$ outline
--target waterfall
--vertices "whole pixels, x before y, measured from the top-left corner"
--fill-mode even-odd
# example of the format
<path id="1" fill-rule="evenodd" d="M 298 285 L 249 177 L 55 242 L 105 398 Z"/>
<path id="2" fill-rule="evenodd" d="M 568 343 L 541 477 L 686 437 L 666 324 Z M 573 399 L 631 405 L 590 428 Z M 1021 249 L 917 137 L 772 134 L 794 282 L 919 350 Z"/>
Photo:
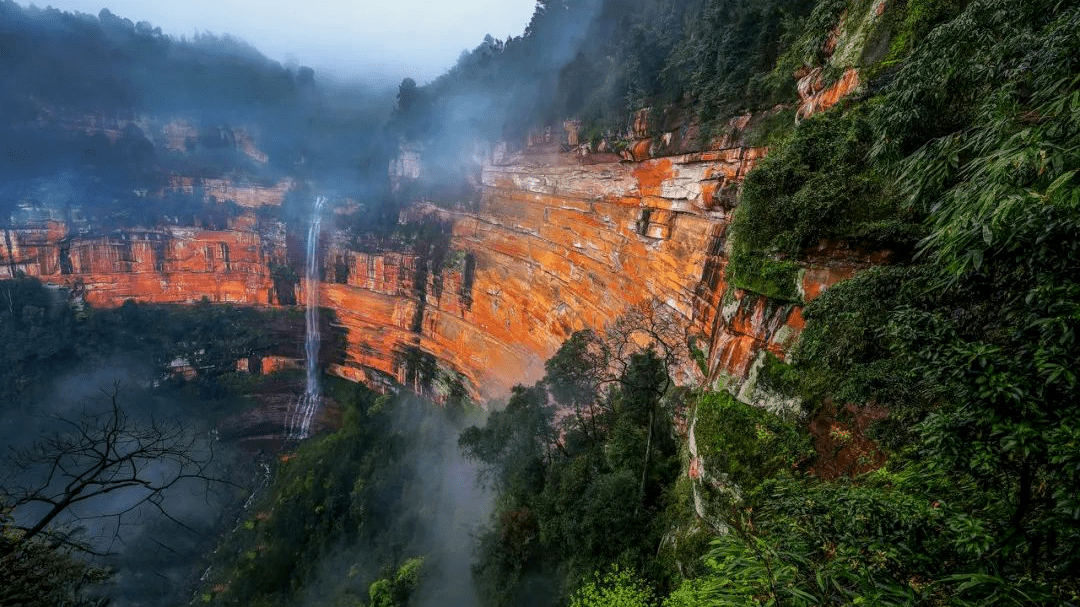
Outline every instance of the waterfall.
<path id="1" fill-rule="evenodd" d="M 312 419 L 319 408 L 318 360 L 321 338 L 319 327 L 318 297 L 319 291 L 319 268 L 318 249 L 321 226 L 321 212 L 326 198 L 318 197 L 315 203 L 307 240 L 306 255 L 305 290 L 305 320 L 306 330 L 305 345 L 306 367 L 306 384 L 304 394 L 299 397 L 289 421 L 288 438 L 302 439 L 308 436 Z"/>

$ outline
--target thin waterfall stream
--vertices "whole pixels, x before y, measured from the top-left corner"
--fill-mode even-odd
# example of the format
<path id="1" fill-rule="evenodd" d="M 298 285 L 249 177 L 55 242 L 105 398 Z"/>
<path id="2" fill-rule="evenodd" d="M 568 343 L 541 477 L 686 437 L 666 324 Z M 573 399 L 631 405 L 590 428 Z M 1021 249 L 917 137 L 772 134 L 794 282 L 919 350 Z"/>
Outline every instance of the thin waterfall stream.
<path id="1" fill-rule="evenodd" d="M 303 439 L 309 435 L 312 419 L 317 412 L 320 402 L 318 375 L 318 358 L 321 341 L 318 304 L 319 296 L 319 271 L 318 254 L 322 215 L 321 211 L 325 202 L 325 197 L 317 197 L 308 234 L 306 252 L 305 293 L 305 316 L 306 334 L 305 338 L 306 380 L 305 392 L 299 398 L 290 417 L 287 432 L 288 439 Z"/>

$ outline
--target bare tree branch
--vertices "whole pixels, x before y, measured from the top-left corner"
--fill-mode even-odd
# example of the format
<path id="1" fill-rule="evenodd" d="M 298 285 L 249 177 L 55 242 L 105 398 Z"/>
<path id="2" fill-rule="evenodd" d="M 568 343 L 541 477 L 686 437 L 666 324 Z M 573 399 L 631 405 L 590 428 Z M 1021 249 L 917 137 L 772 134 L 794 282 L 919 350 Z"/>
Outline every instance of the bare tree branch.
<path id="1" fill-rule="evenodd" d="M 632 354 L 652 348 L 659 355 L 670 374 L 689 359 L 687 343 L 687 321 L 667 304 L 654 298 L 632 306 L 614 322 L 605 328 L 605 342 L 610 350 L 610 376 L 613 381 L 623 375 L 625 371 Z M 664 385 L 664 391 L 671 385 Z"/>
<path id="2" fill-rule="evenodd" d="M 214 475 L 209 468 L 214 456 L 212 441 L 200 441 L 196 435 L 178 424 L 152 420 L 144 426 L 131 421 L 118 402 L 119 385 L 114 385 L 112 391 L 106 393 L 112 406 L 102 413 L 81 415 L 78 419 L 55 418 L 66 431 L 41 439 L 30 448 L 15 453 L 13 463 L 29 485 L 24 487 L 0 488 L 0 507 L 9 517 L 7 528 L 16 531 L 16 540 L 4 546 L 5 554 L 13 552 L 29 541 L 42 539 L 56 547 L 62 546 L 96 554 L 89 544 L 73 540 L 71 531 L 62 529 L 60 524 L 113 518 L 116 522 L 113 543 L 117 540 L 124 517 L 147 507 L 154 509 L 170 521 L 186 529 L 191 528 L 171 513 L 168 507 L 170 491 L 190 482 L 202 482 L 207 493 L 217 483 L 234 484 Z M 17 525 L 12 521 L 27 518 L 31 521 Z"/>

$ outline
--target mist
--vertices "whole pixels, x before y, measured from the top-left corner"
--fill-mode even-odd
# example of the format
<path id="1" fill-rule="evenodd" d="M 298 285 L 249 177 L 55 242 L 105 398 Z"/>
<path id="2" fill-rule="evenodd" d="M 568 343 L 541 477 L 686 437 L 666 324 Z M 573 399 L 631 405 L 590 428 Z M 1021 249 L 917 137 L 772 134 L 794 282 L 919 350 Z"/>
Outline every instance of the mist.
<path id="1" fill-rule="evenodd" d="M 221 202 L 206 208 L 200 195 L 169 194 L 170 175 L 268 185 L 290 178 L 299 184 L 298 194 L 327 186 L 340 196 L 386 204 L 382 192 L 393 136 L 383 130 L 394 104 L 393 89 L 367 83 L 346 85 L 303 66 L 285 67 L 234 36 L 205 34 L 175 39 L 146 22 L 135 23 L 104 8 L 98 16 L 49 9 L 23 8 L 8 0 L 0 3 L 0 104 L 4 117 L 0 128 L 0 219 L 26 212 L 68 220 L 77 217 L 103 224 L 154 226 L 177 216 L 209 221 Z M 141 195 L 166 191 L 164 203 L 148 207 L 140 199 Z"/>
<path id="2" fill-rule="evenodd" d="M 587 43 L 618 19 L 603 16 L 603 0 L 527 2 L 529 11 L 504 39 L 458 26 L 472 14 L 461 5 L 438 28 L 471 38 L 451 54 L 401 4 L 395 8 L 411 21 L 381 30 L 405 46 L 354 31 L 350 51 L 308 50 L 307 42 L 340 36 L 344 18 L 311 34 L 304 18 L 271 28 L 245 12 L 254 26 L 274 29 L 272 45 L 226 18 L 212 23 L 230 33 L 183 33 L 183 25 L 118 5 L 89 14 L 0 2 L 0 223 L 6 231 L 40 231 L 62 222 L 68 238 L 111 238 L 131 228 L 167 232 L 172 227 L 226 230 L 241 221 L 282 240 L 285 253 L 267 261 L 282 276 L 303 267 L 303 241 L 315 196 L 329 196 L 324 240 L 352 248 L 393 246 L 420 252 L 449 239 L 445 223 L 407 224 L 400 211 L 419 199 L 466 207 L 480 200 L 481 167 L 501 150 L 519 151 L 538 131 L 557 147 L 559 120 L 586 95 L 562 72 L 570 62 L 604 54 Z M 401 568 L 422 559 L 417 580 L 406 592 L 414 605 L 476 605 L 472 566 L 477 539 L 493 510 L 492 495 L 477 484 L 477 468 L 457 450 L 460 430 L 477 422 L 403 391 L 379 398 L 358 388 L 336 388 L 336 403 L 344 412 L 339 427 L 310 441 L 255 452 L 216 438 L 225 409 L 244 407 L 230 390 L 254 390 L 260 381 L 286 393 L 290 377 L 238 378 L 236 361 L 299 348 L 301 335 L 219 335 L 249 324 L 255 334 L 267 323 L 256 313 L 214 320 L 209 302 L 193 311 L 207 318 L 207 326 L 162 315 L 144 320 L 140 306 L 129 302 L 105 322 L 76 308 L 76 296 L 58 293 L 48 306 L 33 300 L 1 317 L 29 344 L 50 346 L 22 359 L 0 417 L 0 436 L 19 448 L 61 429 L 65 419 L 106 411 L 112 385 L 133 424 L 166 423 L 189 432 L 197 452 L 215 451 L 211 472 L 232 484 L 181 483 L 164 496 L 173 519 L 143 505 L 118 518 L 97 515 L 130 509 L 132 497 L 123 493 L 89 503 L 62 521 L 106 556 L 93 561 L 116 570 L 105 591 L 119 605 L 172 605 L 188 599 L 194 588 L 204 596 L 266 597 L 279 604 L 322 604 L 346 597 L 365 602 L 374 584 L 395 579 Z M 280 204 L 248 209 L 208 193 L 209 181 L 264 188 L 288 184 Z M 429 388 L 433 380 L 415 367 L 437 368 L 434 356 L 414 346 L 405 382 Z M 386 174 L 403 150 L 422 150 L 420 175 Z M 73 347 L 91 330 L 109 334 L 107 356 Z M 592 117 L 612 133 L 625 129 L 622 105 Z M 188 357 L 196 377 L 180 379 L 162 370 L 176 357 Z M 10 257 L 0 273 L 25 288 L 12 244 L 5 245 Z M 45 340 L 33 338 L 43 314 L 62 328 Z M 278 285 L 277 305 L 295 306 L 294 284 Z M 553 581 L 536 574 L 537 601 L 548 600 Z M 70 258 L 59 262 L 60 275 L 84 273 Z M 267 479 L 272 468 L 274 481 L 250 498 L 249 491 Z M 248 344 L 212 351 L 218 340 Z M 195 356 L 212 360 L 210 371 L 194 363 Z M 39 469 L 6 482 L 28 482 Z"/>
<path id="3" fill-rule="evenodd" d="M 179 432 L 186 455 L 208 462 L 204 477 L 181 481 L 162 493 L 161 510 L 153 503 L 141 503 L 147 493 L 136 487 L 106 493 L 67 508 L 50 526 L 52 531 L 62 533 L 66 540 L 83 545 L 91 563 L 115 572 L 101 590 L 118 607 L 141 605 L 172 605 L 186 602 L 203 568 L 204 555 L 216 545 L 216 537 L 240 508 L 249 488 L 255 484 L 255 461 L 232 444 L 220 443 L 208 422 L 204 405 L 152 388 L 160 376 L 154 367 L 133 357 L 119 356 L 74 368 L 53 379 L 42 396 L 17 409 L 0 409 L 0 442 L 6 446 L 2 456 L 0 486 L 12 492 L 20 487 L 43 487 L 42 496 L 61 488 L 45 480 L 50 471 L 49 460 L 38 460 L 38 454 L 52 457 L 60 452 L 50 445 L 53 438 L 63 441 L 74 437 L 75 425 L 85 422 L 98 429 L 110 415 L 113 397 L 123 412 L 128 430 L 157 428 Z M 176 463 L 161 458 L 140 468 L 139 477 L 159 482 L 177 473 Z M 13 523 L 29 527 L 45 514 L 47 504 L 31 503 L 14 511 Z"/>
<path id="4" fill-rule="evenodd" d="M 387 504 L 386 518 L 375 522 L 384 532 L 367 540 L 333 547 L 322 560 L 314 577 L 294 602 L 298 605 L 328 604 L 346 595 L 367 598 L 370 585 L 379 578 L 392 577 L 397 566 L 412 558 L 423 559 L 418 583 L 409 596 L 409 605 L 424 607 L 447 605 L 469 607 L 478 604 L 471 570 L 476 537 L 493 510 L 493 494 L 479 482 L 477 464 L 464 458 L 458 447 L 458 436 L 463 428 L 480 422 L 484 414 L 475 412 L 467 416 L 450 415 L 437 405 L 416 396 L 395 396 L 388 432 L 403 438 L 394 457 L 396 463 L 390 469 L 397 471 L 397 481 Z"/>
<path id="5" fill-rule="evenodd" d="M 248 2 L 199 0 L 182 3 L 161 2 L 149 3 L 132 0 L 55 0 L 45 3 L 61 10 L 96 14 L 103 6 L 135 22 L 149 22 L 173 37 L 189 37 L 198 32 L 227 33 L 249 42 L 271 58 L 287 66 L 306 65 L 334 80 L 393 86 L 406 77 L 428 82 L 447 70 L 463 49 L 472 47 L 487 34 L 499 36 L 521 31 L 533 11 L 535 0 L 473 0 L 451 3 L 416 2 L 360 3 L 337 0 L 319 0 L 302 4 L 277 0 L 258 3 L 257 9 Z"/>

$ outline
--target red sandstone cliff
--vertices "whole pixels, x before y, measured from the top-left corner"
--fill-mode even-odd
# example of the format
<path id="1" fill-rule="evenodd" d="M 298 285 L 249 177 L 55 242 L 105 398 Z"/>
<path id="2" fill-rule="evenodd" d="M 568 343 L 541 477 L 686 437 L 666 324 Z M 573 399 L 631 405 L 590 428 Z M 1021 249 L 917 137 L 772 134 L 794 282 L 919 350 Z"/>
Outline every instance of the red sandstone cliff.
<path id="1" fill-rule="evenodd" d="M 269 264 L 277 243 L 269 241 L 264 234 L 238 220 L 230 230 L 212 231 L 189 227 L 167 227 L 148 230 L 128 230 L 102 234 L 69 234 L 67 226 L 58 222 L 6 230 L 0 243 L 0 279 L 20 273 L 72 288 L 93 305 L 116 306 L 128 299 L 156 303 L 190 303 L 206 297 L 213 301 L 264 305 L 273 302 L 272 285 L 269 276 Z"/>
<path id="2" fill-rule="evenodd" d="M 543 363 L 573 331 L 585 328 L 604 329 L 633 307 L 654 301 L 669 311 L 682 336 L 705 354 L 704 368 L 687 359 L 677 373 L 684 382 L 722 384 L 752 399 L 754 377 L 766 351 L 782 357 L 803 326 L 800 305 L 774 301 L 727 285 L 725 239 L 740 182 L 767 149 L 739 147 L 737 136 L 727 136 L 708 151 L 670 155 L 688 144 L 673 132 L 650 139 L 644 113 L 634 122 L 637 139 L 622 157 L 539 141 L 537 146 L 518 154 L 494 153 L 482 168 L 480 204 L 454 209 L 417 205 L 408 215 L 442 221 L 452 233 L 443 260 L 427 259 L 414 245 L 357 253 L 338 238 L 326 238 L 320 300 L 347 334 L 344 358 L 330 361 L 329 371 L 353 379 L 408 379 L 410 352 L 433 356 L 443 370 L 461 376 L 482 397 L 504 396 L 513 383 L 533 381 L 543 374 Z M 128 299 L 159 303 L 187 303 L 207 297 L 213 301 L 260 305 L 279 303 L 270 266 L 289 260 L 285 225 L 257 217 L 253 208 L 279 205 L 296 183 L 287 180 L 268 186 L 173 176 L 167 189 L 192 194 L 198 184 L 207 200 L 233 200 L 246 210 L 221 231 L 174 226 L 97 233 L 54 221 L 16 226 L 0 238 L 0 278 L 21 273 L 72 288 L 96 306 L 115 306 Z M 808 301 L 871 260 L 825 251 L 800 275 L 800 291 Z M 800 84 L 801 116 L 822 110 L 859 85 L 854 70 L 827 88 L 810 72 Z M 408 157 L 390 167 L 398 180 L 416 179 L 422 173 L 422 151 L 409 149 Z M 161 138 L 178 149 L 194 127 L 174 122 L 161 129 Z M 236 138 L 240 148 L 258 150 L 247 135 Z M 733 133 L 747 126 L 747 116 L 732 121 Z"/>
<path id="3" fill-rule="evenodd" d="M 462 373 L 485 398 L 503 395 L 512 384 L 541 377 L 545 360 L 573 330 L 608 326 L 633 305 L 655 300 L 670 308 L 686 333 L 708 354 L 708 378 L 690 361 L 680 370 L 683 379 L 746 380 L 763 351 L 782 354 L 802 326 L 799 305 L 779 304 L 726 285 L 724 237 L 730 218 L 730 193 L 766 150 L 733 148 L 643 161 L 582 164 L 575 154 L 518 155 L 484 168 L 482 204 L 471 210 L 420 208 L 415 212 L 440 218 L 452 227 L 449 259 L 436 271 L 417 273 L 421 258 L 411 249 L 361 253 L 331 243 L 323 261 L 329 281 L 320 284 L 322 305 L 332 310 L 347 336 L 346 358 L 331 365 L 332 372 L 355 379 L 367 378 L 372 371 L 405 381 L 402 353 L 410 347 L 432 355 L 447 369 Z M 60 222 L 9 230 L 0 244 L 0 277 L 15 271 L 79 289 L 94 305 L 118 305 L 128 298 L 156 303 L 187 303 L 207 296 L 213 301 L 263 305 L 276 303 L 269 264 L 283 262 L 286 247 L 283 225 L 258 223 L 252 215 L 235 218 L 229 230 L 215 231 L 178 227 L 104 234 L 72 234 Z M 802 286 L 808 298 L 852 272 L 852 263 L 838 260 L 807 269 Z M 331 281 L 343 269 L 343 281 Z"/>
<path id="4" fill-rule="evenodd" d="M 689 360 L 679 372 L 684 380 L 744 383 L 766 349 L 781 357 L 803 325 L 799 305 L 771 303 L 766 298 L 729 287 L 724 277 L 724 237 L 731 218 L 729 196 L 765 149 L 732 148 L 629 163 L 580 164 L 573 154 L 544 155 L 542 164 L 523 154 L 484 168 L 482 204 L 475 210 L 428 210 L 453 224 L 452 248 L 472 254 L 476 262 L 467 306 L 455 295 L 463 277 L 451 269 L 441 298 L 429 297 L 417 345 L 461 371 L 488 396 L 505 394 L 511 383 L 539 379 L 543 363 L 574 330 L 609 326 L 632 306 L 655 300 L 672 310 L 685 335 L 707 352 L 708 378 Z M 823 256 L 822 262 L 803 273 L 800 287 L 809 299 L 830 285 L 850 275 L 860 262 Z M 400 307 L 379 312 L 403 335 L 413 309 Z M 380 348 L 366 339 L 364 331 L 350 332 L 351 351 Z M 362 297 L 385 302 L 384 292 Z"/>

